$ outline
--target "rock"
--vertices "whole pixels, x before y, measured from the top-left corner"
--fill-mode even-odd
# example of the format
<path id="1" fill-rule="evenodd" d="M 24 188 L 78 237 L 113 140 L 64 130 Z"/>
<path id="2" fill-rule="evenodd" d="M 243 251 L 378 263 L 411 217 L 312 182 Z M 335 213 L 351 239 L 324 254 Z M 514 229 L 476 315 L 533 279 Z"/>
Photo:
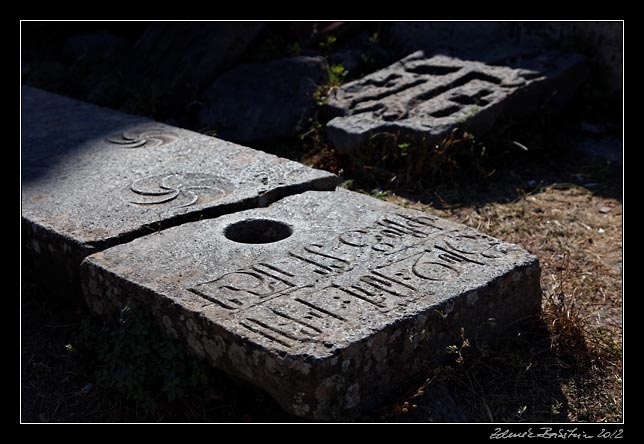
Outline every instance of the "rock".
<path id="1" fill-rule="evenodd" d="M 383 34 L 405 54 L 420 50 L 424 50 L 428 53 L 440 52 L 462 57 L 468 55 L 479 57 L 501 41 L 507 40 L 507 36 L 502 22 L 477 22 L 394 22 L 389 24 L 383 30 Z"/>
<path id="2" fill-rule="evenodd" d="M 491 64 L 469 61 L 442 55 L 428 56 L 421 50 L 383 69 L 343 85 L 329 96 L 327 113 L 338 116 L 327 123 L 327 133 L 334 147 L 342 154 L 346 154 L 362 146 L 376 133 L 392 133 L 407 138 L 434 144 L 458 127 L 478 135 L 488 132 L 498 120 L 509 121 L 528 117 L 536 113 L 545 100 L 560 109 L 568 101 L 583 78 L 584 70 L 583 56 L 553 52 L 540 52 L 521 57 L 511 56 Z"/>
<path id="3" fill-rule="evenodd" d="M 135 53 L 140 60 L 136 67 L 149 82 L 154 82 L 159 91 L 167 91 L 172 88 L 201 90 L 218 75 L 235 64 L 243 55 L 249 46 L 266 24 L 261 22 L 159 22 L 151 24 L 135 44 Z"/>
<path id="4" fill-rule="evenodd" d="M 495 239 L 467 227 L 417 211 L 406 209 L 355 192 L 339 189 L 334 192 L 308 192 L 280 200 L 269 207 L 250 210 L 171 228 L 89 256 L 82 264 L 82 288 L 91 311 L 105 315 L 119 310 L 128 303 L 145 307 L 168 334 L 178 337 L 196 354 L 208 360 L 214 366 L 268 391 L 288 413 L 316 420 L 343 419 L 372 408 L 419 385 L 428 368 L 454 359 L 446 347 L 462 343 L 461 328 L 474 350 L 523 319 L 540 316 L 540 271 L 537 258 L 519 247 Z"/>
<path id="5" fill-rule="evenodd" d="M 547 42 L 552 47 L 569 47 L 573 45 L 588 58 L 596 73 L 601 80 L 594 85 L 593 93 L 618 101 L 618 110 L 622 108 L 621 104 L 624 80 L 623 76 L 624 24 L 620 21 L 573 21 L 571 22 L 517 22 L 513 25 L 522 36 L 522 38 L 538 38 Z"/>
<path id="6" fill-rule="evenodd" d="M 105 248 L 179 223 L 265 205 L 287 195 L 311 189 L 333 189 L 337 183 L 334 175 L 248 148 L 139 117 L 117 112 L 28 87 L 22 87 L 22 188 L 21 192 L 23 260 L 38 271 L 32 275 L 58 292 L 72 296 L 77 284 L 78 267 L 85 256 Z"/>
<path id="7" fill-rule="evenodd" d="M 583 137 L 573 146 L 573 150 L 576 154 L 581 156 L 592 162 L 600 162 L 610 167 L 610 169 L 615 171 L 621 169 L 623 164 L 623 141 L 619 138 L 607 136 L 596 136 L 592 137 Z"/>
<path id="8" fill-rule="evenodd" d="M 313 21 L 301 22 L 288 22 L 287 29 L 300 43 L 305 44 L 311 41 L 319 41 L 329 36 L 333 36 L 337 38 L 344 38 L 358 31 L 361 26 L 361 22 L 317 22 Z"/>
<path id="9" fill-rule="evenodd" d="M 623 95 L 623 23 L 619 21 L 549 21 L 545 22 L 393 22 L 383 28 L 383 34 L 405 54 L 418 50 L 424 50 L 429 53 L 441 53 L 471 60 L 487 62 L 494 52 L 511 50 L 522 51 L 537 48 L 564 49 L 574 47 L 576 52 L 580 52 L 588 57 L 590 64 L 601 79 L 594 85 L 593 93 L 617 99 Z"/>
<path id="10" fill-rule="evenodd" d="M 89 62 L 103 62 L 108 61 L 118 55 L 122 54 L 129 49 L 129 45 L 126 39 L 107 32 L 70 36 L 65 43 L 63 50 L 63 56 L 68 60 L 74 62 L 80 59 Z"/>
<path id="11" fill-rule="evenodd" d="M 199 115 L 201 125 L 215 130 L 218 137 L 240 143 L 247 143 L 277 139 L 294 138 L 305 129 L 311 112 L 315 104 L 313 95 L 317 87 L 328 82 L 328 69 L 324 57 L 302 57 L 304 56 L 272 61 L 267 63 L 241 65 L 222 75 L 208 88 L 205 97 L 206 102 Z"/>
<path id="12" fill-rule="evenodd" d="M 380 45 L 372 40 L 367 32 L 363 32 L 347 41 L 343 47 L 330 55 L 329 60 L 332 65 L 342 65 L 348 73 L 351 78 L 357 78 L 358 74 L 363 75 L 374 71 L 374 67 L 380 68 L 389 64 L 399 57 L 393 57 L 391 52 L 386 50 Z"/>

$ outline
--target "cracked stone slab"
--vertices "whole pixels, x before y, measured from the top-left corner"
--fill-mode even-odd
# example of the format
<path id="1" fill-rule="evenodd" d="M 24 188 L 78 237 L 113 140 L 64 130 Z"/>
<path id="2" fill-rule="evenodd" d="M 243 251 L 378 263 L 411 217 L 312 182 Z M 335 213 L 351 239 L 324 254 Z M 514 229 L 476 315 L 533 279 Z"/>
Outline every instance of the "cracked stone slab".
<path id="1" fill-rule="evenodd" d="M 427 367 L 454 359 L 447 346 L 463 344 L 462 333 L 476 349 L 519 321 L 540 314 L 539 259 L 519 247 L 493 238 L 465 226 L 418 211 L 414 211 L 340 188 L 334 192 L 310 191 L 278 201 L 270 206 L 181 225 L 93 254 L 81 266 L 82 289 L 89 307 L 95 313 L 108 315 L 131 303 L 145 308 L 169 334 L 182 339 L 192 351 L 208 360 L 212 365 L 268 391 L 284 409 L 293 414 L 312 419 L 337 419 L 376 407 L 391 396 L 413 389 L 413 384 L 426 376 Z"/>
<path id="2" fill-rule="evenodd" d="M 516 54 L 506 58 L 497 57 L 494 62 L 485 63 L 441 55 L 428 56 L 424 51 L 417 51 L 386 68 L 341 86 L 330 95 L 327 107 L 331 115 L 338 116 L 327 122 L 326 131 L 333 145 L 340 153 L 347 154 L 364 144 L 374 135 L 380 133 L 398 134 L 403 137 L 435 143 L 457 128 L 468 130 L 478 135 L 488 132 L 498 121 L 523 118 L 538 112 L 539 106 L 547 100 L 556 107 L 561 107 L 569 100 L 585 76 L 584 59 L 582 55 L 538 51 Z"/>
<path id="3" fill-rule="evenodd" d="M 96 251 L 175 224 L 265 205 L 284 196 L 311 189 L 332 190 L 336 184 L 336 176 L 279 157 L 182 129 L 63 97 L 30 87 L 22 87 L 22 184 L 21 191 L 23 264 L 34 267 L 50 287 L 62 293 L 73 292 L 74 283 L 78 284 L 78 269 L 83 258 Z"/>

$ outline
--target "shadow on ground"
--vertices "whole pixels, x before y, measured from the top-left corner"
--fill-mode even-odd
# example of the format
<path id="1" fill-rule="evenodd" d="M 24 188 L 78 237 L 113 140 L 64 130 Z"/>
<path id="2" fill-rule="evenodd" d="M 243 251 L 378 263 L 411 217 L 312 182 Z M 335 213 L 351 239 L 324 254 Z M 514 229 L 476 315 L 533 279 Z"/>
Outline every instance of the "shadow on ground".
<path id="1" fill-rule="evenodd" d="M 154 406 L 146 406 L 141 394 L 133 394 L 106 384 L 111 382 L 99 373 L 109 362 L 94 351 L 86 349 L 87 344 L 95 344 L 86 335 L 106 332 L 89 315 L 82 303 L 54 299 L 42 289 L 23 280 L 22 336 L 22 422 L 299 422 L 303 421 L 282 411 L 269 396 L 254 388 L 234 380 L 190 356 L 181 354 L 153 356 L 160 350 L 159 343 L 167 340 L 151 335 L 140 354 L 153 363 L 166 358 L 168 368 L 189 368 L 192 374 L 198 369 L 205 377 L 203 382 L 190 387 L 186 385 L 177 397 L 169 400 L 168 391 L 156 374 L 144 373 L 138 382 L 153 398 Z M 379 409 L 349 421 L 372 422 L 566 422 L 567 402 L 561 388 L 562 380 L 575 381 L 582 385 L 586 373 L 573 362 L 565 362 L 551 350 L 551 338 L 543 320 L 519 324 L 517 330 L 503 337 L 490 349 L 474 352 L 464 348 L 462 362 L 427 371 L 426 382 L 417 387 L 401 387 L 401 392 L 408 394 Z M 112 335 L 99 338 L 103 342 L 115 341 Z M 136 368 L 136 363 L 128 362 L 119 367 Z"/>

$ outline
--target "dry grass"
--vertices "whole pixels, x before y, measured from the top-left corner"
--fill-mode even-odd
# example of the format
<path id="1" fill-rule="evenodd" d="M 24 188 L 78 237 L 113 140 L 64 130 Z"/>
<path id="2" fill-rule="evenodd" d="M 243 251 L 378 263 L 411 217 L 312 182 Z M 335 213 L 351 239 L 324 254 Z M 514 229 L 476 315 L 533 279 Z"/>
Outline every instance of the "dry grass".
<path id="1" fill-rule="evenodd" d="M 471 419 L 478 421 L 573 421 L 606 422 L 620 421 L 622 417 L 622 281 L 621 277 L 622 243 L 622 205 L 617 191 L 618 183 L 603 182 L 600 190 L 569 183 L 555 182 L 549 185 L 536 187 L 529 192 L 519 187 L 507 201 L 446 201 L 439 191 L 433 194 L 434 205 L 388 193 L 386 200 L 464 223 L 491 235 L 523 246 L 539 257 L 542 268 L 543 314 L 540 323 L 521 329 L 518 336 L 502 340 L 496 349 L 483 356 L 477 356 L 464 368 L 443 369 L 435 381 L 450 385 L 452 394 L 467 411 Z M 593 183 L 598 177 L 589 174 L 581 177 L 585 183 Z"/>

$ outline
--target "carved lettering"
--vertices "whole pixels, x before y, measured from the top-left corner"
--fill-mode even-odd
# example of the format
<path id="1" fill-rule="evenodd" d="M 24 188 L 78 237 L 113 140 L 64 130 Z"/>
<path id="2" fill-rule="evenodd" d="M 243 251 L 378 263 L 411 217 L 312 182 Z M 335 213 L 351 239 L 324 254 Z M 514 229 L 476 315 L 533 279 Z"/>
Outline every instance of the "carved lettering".
<path id="1" fill-rule="evenodd" d="M 326 250 L 324 246 L 316 244 L 311 244 L 298 251 L 294 250 L 291 250 L 288 255 L 300 261 L 307 266 L 313 266 L 313 272 L 322 275 L 337 274 L 345 272 L 352 268 L 350 263 L 348 260 L 335 256 Z"/>
<path id="2" fill-rule="evenodd" d="M 212 280 L 192 286 L 188 290 L 206 300 L 214 309 L 223 310 L 235 319 L 246 333 L 277 346 L 291 348 L 303 343 L 324 343 L 330 332 L 346 329 L 346 324 L 354 324 L 357 332 L 360 328 L 360 320 L 370 319 L 428 298 L 439 297 L 444 282 L 457 279 L 474 267 L 484 267 L 490 258 L 505 253 L 499 242 L 489 237 L 461 229 L 450 229 L 438 219 L 430 216 L 411 216 L 404 213 L 392 214 L 383 217 L 369 226 L 345 232 L 327 244 L 315 243 L 291 250 L 283 257 L 272 257 L 270 261 L 258 262 L 245 269 L 227 273 Z M 348 274 L 354 269 L 352 258 L 357 254 L 363 254 L 375 262 L 373 268 L 357 275 Z"/>
<path id="3" fill-rule="evenodd" d="M 294 287 L 295 285 L 287 279 L 292 275 L 268 264 L 261 263 L 252 266 L 250 270 L 243 270 L 225 274 L 216 279 L 190 287 L 189 291 L 210 301 L 225 309 L 234 310 L 257 303 L 264 299 Z"/>
<path id="4" fill-rule="evenodd" d="M 477 233 L 474 234 L 463 233 L 451 235 L 449 239 L 445 240 L 445 245 L 457 252 L 469 255 L 479 255 L 485 258 L 492 259 L 498 258 L 507 254 L 506 246 L 505 248 L 501 242 L 490 237 Z"/>

